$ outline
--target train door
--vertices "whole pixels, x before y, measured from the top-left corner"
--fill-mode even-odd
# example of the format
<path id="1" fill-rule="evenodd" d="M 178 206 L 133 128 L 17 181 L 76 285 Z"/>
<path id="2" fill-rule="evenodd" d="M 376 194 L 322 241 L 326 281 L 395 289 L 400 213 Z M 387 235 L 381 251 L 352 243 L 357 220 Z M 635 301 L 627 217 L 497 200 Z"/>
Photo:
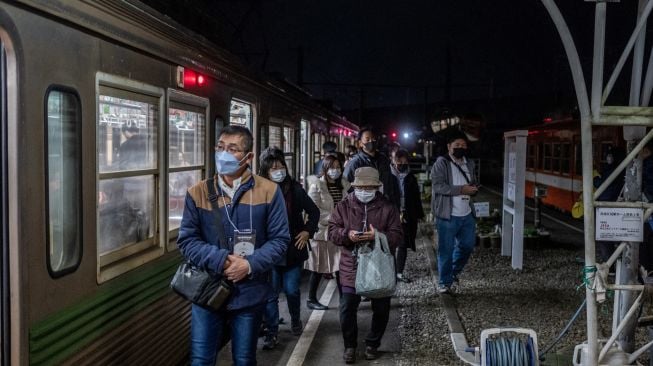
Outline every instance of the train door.
<path id="1" fill-rule="evenodd" d="M 8 249 L 9 243 L 8 237 L 7 162 L 7 109 L 6 54 L 4 45 L 0 39 L 0 118 L 1 122 L 0 127 L 0 174 L 2 179 L 0 181 L 0 200 L 1 204 L 0 211 L 1 244 L 0 251 L 0 288 L 1 293 L 0 312 L 0 321 L 1 325 L 0 334 L 0 365 L 9 365 L 9 351 L 10 347 L 9 340 L 9 275 Z"/>

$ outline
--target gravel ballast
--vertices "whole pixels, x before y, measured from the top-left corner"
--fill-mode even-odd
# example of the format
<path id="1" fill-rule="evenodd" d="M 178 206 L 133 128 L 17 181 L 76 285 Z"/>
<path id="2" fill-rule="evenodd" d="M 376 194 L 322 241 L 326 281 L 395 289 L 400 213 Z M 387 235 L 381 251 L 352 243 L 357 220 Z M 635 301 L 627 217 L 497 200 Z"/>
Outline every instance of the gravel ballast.
<path id="1" fill-rule="evenodd" d="M 516 271 L 511 268 L 510 257 L 501 256 L 498 248 L 482 248 L 477 246 L 460 279 L 460 285 L 455 296 L 457 310 L 470 346 L 479 346 L 481 330 L 489 328 L 500 327 L 516 327 L 531 328 L 537 333 L 539 349 L 543 350 L 558 334 L 575 312 L 585 297 L 584 288 L 580 288 L 583 252 L 583 248 L 567 244 L 548 244 L 542 248 L 524 250 L 524 270 Z M 405 273 L 412 279 L 413 283 L 400 283 L 396 292 L 401 304 L 400 334 L 402 351 L 396 359 L 398 365 L 465 365 L 454 353 L 446 318 L 436 288 L 435 280 L 431 273 L 431 264 L 427 251 L 433 251 L 433 240 L 427 235 L 417 240 L 417 252 L 410 251 Z M 572 348 L 586 339 L 585 310 L 568 333 L 551 352 L 570 353 Z M 599 306 L 599 338 L 608 338 L 610 334 L 612 313 L 612 298 Z M 645 329 L 639 328 L 636 335 L 637 348 L 647 342 Z"/>

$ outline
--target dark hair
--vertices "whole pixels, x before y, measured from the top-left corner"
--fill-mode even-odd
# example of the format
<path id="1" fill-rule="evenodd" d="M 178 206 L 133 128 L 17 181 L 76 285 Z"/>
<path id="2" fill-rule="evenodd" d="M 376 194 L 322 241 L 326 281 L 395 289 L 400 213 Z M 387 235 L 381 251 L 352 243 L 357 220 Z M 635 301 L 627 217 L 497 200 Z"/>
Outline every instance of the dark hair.
<path id="1" fill-rule="evenodd" d="M 469 142 L 468 138 L 467 137 L 462 131 L 457 130 L 453 130 L 448 134 L 447 139 L 447 144 L 449 144 L 456 140 L 461 139 L 465 141 L 465 142 Z"/>
<path id="2" fill-rule="evenodd" d="M 327 156 L 329 156 L 336 158 L 340 163 L 343 167 L 346 159 L 345 155 L 341 152 L 335 151 L 336 152 L 332 152 L 325 154 L 325 158 Z"/>
<path id="3" fill-rule="evenodd" d="M 374 136 L 375 136 L 375 132 L 369 127 L 364 127 L 358 132 L 357 139 L 359 141 L 361 140 L 363 135 L 365 132 L 369 132 Z"/>
<path id="4" fill-rule="evenodd" d="M 356 154 L 358 152 L 358 148 L 356 146 L 352 145 L 348 145 L 347 148 L 347 153 L 350 154 Z"/>
<path id="5" fill-rule="evenodd" d="M 218 141 L 223 135 L 234 136 L 240 136 L 243 138 L 245 153 L 251 152 L 253 148 L 253 137 L 250 130 L 244 127 L 235 125 L 229 125 L 222 128 L 218 134 Z"/>
<path id="6" fill-rule="evenodd" d="M 398 159 L 402 157 L 406 157 L 408 160 L 410 157 L 410 156 L 407 150 L 403 149 L 400 149 L 395 152 L 395 159 Z"/>
<path id="7" fill-rule="evenodd" d="M 320 173 L 320 177 L 326 176 L 328 169 L 334 168 L 335 161 L 340 164 L 341 174 L 344 174 L 344 165 L 342 161 L 334 154 L 327 154 L 323 160 L 322 169 Z M 336 179 L 336 187 L 342 188 L 342 184 L 341 179 Z"/>
<path id="8" fill-rule="evenodd" d="M 122 127 L 121 129 L 123 133 L 128 132 L 134 134 L 139 133 L 140 129 L 139 131 L 138 125 L 137 127 L 136 124 L 131 124 L 129 125 L 125 123 Z"/>
<path id="9" fill-rule="evenodd" d="M 280 162 L 286 170 L 288 170 L 283 151 L 275 147 L 269 147 L 263 150 L 259 158 L 259 164 L 258 175 L 267 179 L 269 179 L 269 172 L 272 167 L 276 162 Z"/>
<path id="10" fill-rule="evenodd" d="M 325 153 L 335 152 L 337 149 L 337 145 L 335 142 L 331 141 L 327 141 L 323 143 L 322 148 Z"/>

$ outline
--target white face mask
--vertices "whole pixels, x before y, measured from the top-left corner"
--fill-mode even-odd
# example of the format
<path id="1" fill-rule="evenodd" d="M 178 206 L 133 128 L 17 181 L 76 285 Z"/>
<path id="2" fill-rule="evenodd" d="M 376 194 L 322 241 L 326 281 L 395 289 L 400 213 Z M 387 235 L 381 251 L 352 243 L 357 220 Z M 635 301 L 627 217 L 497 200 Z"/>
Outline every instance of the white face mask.
<path id="1" fill-rule="evenodd" d="M 355 193 L 356 198 L 360 201 L 364 203 L 368 203 L 373 200 L 376 194 L 376 191 L 372 191 L 360 189 L 355 189 L 354 193 Z"/>
<path id="2" fill-rule="evenodd" d="M 286 170 L 284 169 L 280 169 L 278 170 L 270 170 L 269 174 L 272 181 L 279 183 L 283 182 L 286 176 Z"/>
<path id="3" fill-rule="evenodd" d="M 341 175 L 341 170 L 339 169 L 328 169 L 327 172 L 328 177 L 335 180 L 336 179 L 338 179 Z"/>

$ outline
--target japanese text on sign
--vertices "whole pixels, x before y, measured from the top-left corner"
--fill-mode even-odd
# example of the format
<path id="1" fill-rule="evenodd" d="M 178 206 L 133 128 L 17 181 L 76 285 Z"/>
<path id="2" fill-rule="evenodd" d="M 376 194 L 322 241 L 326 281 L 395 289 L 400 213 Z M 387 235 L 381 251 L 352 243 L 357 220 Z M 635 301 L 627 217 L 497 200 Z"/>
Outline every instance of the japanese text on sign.
<path id="1" fill-rule="evenodd" d="M 643 239 L 643 210 L 636 208 L 607 208 L 604 207 L 596 209 L 596 224 L 595 239 L 603 241 L 626 241 L 641 242 Z"/>

